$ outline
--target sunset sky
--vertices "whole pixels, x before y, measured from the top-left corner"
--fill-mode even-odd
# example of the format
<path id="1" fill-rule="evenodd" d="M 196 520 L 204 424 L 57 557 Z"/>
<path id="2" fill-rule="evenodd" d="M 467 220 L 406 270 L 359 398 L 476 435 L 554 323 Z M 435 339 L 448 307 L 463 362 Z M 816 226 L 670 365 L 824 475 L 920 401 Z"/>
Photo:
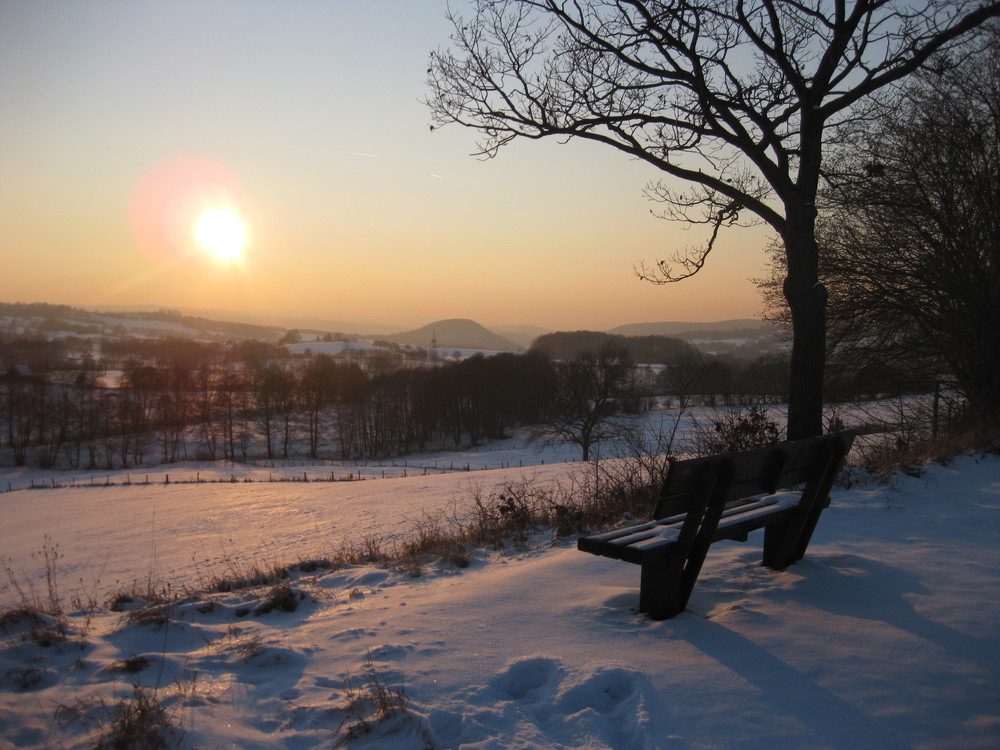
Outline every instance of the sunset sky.
<path id="1" fill-rule="evenodd" d="M 526 141 L 508 146 L 495 160 L 476 160 L 474 133 L 454 126 L 431 133 L 425 80 L 429 52 L 449 42 L 446 0 L 162 0 L 77 0 L 73 2 L 0 0 L 0 301 L 109 306 L 128 305 L 302 314 L 333 320 L 408 326 L 454 317 L 472 318 L 486 325 L 527 324 L 564 329 L 604 329 L 628 323 L 668 320 L 709 321 L 758 315 L 761 300 L 750 278 L 762 274 L 766 229 L 729 231 L 699 278 L 660 288 L 637 280 L 633 268 L 700 240 L 700 233 L 653 217 L 641 189 L 659 176 L 653 169 L 597 144 Z"/>

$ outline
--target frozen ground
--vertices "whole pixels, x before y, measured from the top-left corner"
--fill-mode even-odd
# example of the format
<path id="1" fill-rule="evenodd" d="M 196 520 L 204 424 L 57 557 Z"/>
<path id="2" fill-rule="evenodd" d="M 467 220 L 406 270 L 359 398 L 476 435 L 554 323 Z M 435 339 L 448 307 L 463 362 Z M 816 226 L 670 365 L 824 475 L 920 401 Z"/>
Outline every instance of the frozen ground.
<path id="1" fill-rule="evenodd" d="M 0 748 L 93 748 L 119 701 L 134 697 L 134 684 L 146 685 L 178 729 L 171 739 L 184 748 L 307 748 L 335 746 L 414 748 L 873 748 L 996 748 L 1000 742 L 1000 457 L 964 457 L 917 478 L 900 477 L 889 486 L 837 489 L 805 559 L 781 574 L 759 567 L 760 539 L 714 546 L 686 613 L 660 623 L 637 614 L 638 567 L 577 552 L 569 542 L 516 553 L 480 552 L 467 570 L 429 568 L 420 579 L 368 566 L 300 574 L 289 583 L 298 598 L 296 611 L 254 614 L 270 589 L 214 594 L 173 606 L 164 622 L 130 621 L 129 612 L 70 612 L 70 640 L 46 648 L 22 637 L 27 626 L 12 622 L 0 636 Z M 134 580 L 190 586 L 245 558 L 276 562 L 319 553 L 341 536 L 378 532 L 390 518 L 410 518 L 464 501 L 471 482 L 487 487 L 526 474 L 548 482 L 580 467 L 547 461 L 530 452 L 512 468 L 399 477 L 358 482 L 163 484 L 37 489 L 0 493 L 0 549 L 11 571 L 43 601 L 47 597 L 39 549 L 58 544 L 59 593 L 66 607 Z M 379 724 L 355 697 L 369 693 L 375 681 L 406 696 L 408 709 Z M 359 718 L 371 719 L 372 732 L 360 732 Z M 189 467 L 209 478 L 212 466 Z M 0 596 L 17 603 L 10 586 Z M 27 478 L 8 472 L 3 482 Z"/>

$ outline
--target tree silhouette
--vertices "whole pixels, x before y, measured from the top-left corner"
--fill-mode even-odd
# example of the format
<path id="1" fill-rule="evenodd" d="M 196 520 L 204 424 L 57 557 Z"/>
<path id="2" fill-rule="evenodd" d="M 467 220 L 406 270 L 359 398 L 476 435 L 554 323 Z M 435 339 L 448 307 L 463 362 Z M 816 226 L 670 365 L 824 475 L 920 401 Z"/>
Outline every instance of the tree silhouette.
<path id="1" fill-rule="evenodd" d="M 783 242 L 787 267 L 783 290 L 791 311 L 793 346 L 790 367 L 788 437 L 797 438 L 821 433 L 827 294 L 819 279 L 816 235 L 817 197 L 829 145 L 846 142 L 869 114 L 875 94 L 905 78 L 987 19 L 1000 15 L 1000 3 L 981 0 L 478 0 L 469 19 L 452 13 L 452 48 L 432 54 L 429 71 L 430 103 L 434 126 L 456 123 L 476 129 L 481 135 L 479 154 L 491 157 L 516 138 L 580 138 L 608 145 L 654 166 L 673 179 L 648 186 L 647 193 L 665 206 L 665 217 L 707 225 L 709 237 L 705 246 L 689 248 L 639 274 L 657 283 L 676 282 L 702 269 L 721 229 L 754 220 L 769 223 Z"/>
<path id="2" fill-rule="evenodd" d="M 983 29 L 937 69 L 916 75 L 902 92 L 891 111 L 872 123 L 850 157 L 839 165 L 840 179 L 824 196 L 829 208 L 820 219 L 820 275 L 830 290 L 831 357 L 851 364 L 842 370 L 873 384 L 872 391 L 885 390 L 893 373 L 901 388 L 927 390 L 936 378 L 945 378 L 968 400 L 970 423 L 986 438 L 1000 421 L 1000 211 L 1000 24 Z M 774 309 L 780 313 L 776 278 L 761 284 Z"/>
<path id="3" fill-rule="evenodd" d="M 621 427 L 615 423 L 615 417 L 622 413 L 632 394 L 636 366 L 628 352 L 623 348 L 614 344 L 607 344 L 594 351 L 580 351 L 573 358 L 556 364 L 557 381 L 555 394 L 548 418 L 544 421 L 544 427 L 550 434 L 581 447 L 583 461 L 590 460 L 592 448 L 600 441 L 621 433 Z"/>

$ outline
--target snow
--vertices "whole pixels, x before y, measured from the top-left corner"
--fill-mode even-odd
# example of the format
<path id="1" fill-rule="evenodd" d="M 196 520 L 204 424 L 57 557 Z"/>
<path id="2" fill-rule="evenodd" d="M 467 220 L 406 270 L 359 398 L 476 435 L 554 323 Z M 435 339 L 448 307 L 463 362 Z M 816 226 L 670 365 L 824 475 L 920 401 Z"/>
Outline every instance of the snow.
<path id="1" fill-rule="evenodd" d="M 547 461 L 528 451 L 521 466 L 346 482 L 137 483 L 20 490 L 0 494 L 0 546 L 8 571 L 45 601 L 41 548 L 57 544 L 60 594 L 69 613 L 71 639 L 45 648 L 25 639 L 23 623 L 0 630 L 0 748 L 93 747 L 106 710 L 134 694 L 134 683 L 149 687 L 178 729 L 172 739 L 181 747 L 305 749 L 332 746 L 414 748 L 768 748 L 996 748 L 1000 740 L 1000 456 L 966 456 L 889 484 L 836 489 L 805 559 L 781 573 L 760 567 L 760 536 L 713 546 L 686 613 L 658 623 L 636 613 L 639 567 L 582 553 L 568 539 L 519 550 L 477 552 L 466 570 L 428 564 L 419 578 L 369 565 L 297 574 L 287 583 L 302 597 L 295 610 L 253 614 L 271 588 L 205 595 L 173 605 L 164 623 L 102 608 L 86 613 L 79 600 L 100 599 L 133 579 L 181 590 L 243 564 L 311 557 L 357 535 L 403 530 L 422 514 L 460 506 L 474 485 L 492 487 L 522 476 L 552 482 L 585 466 Z M 369 677 L 406 696 L 407 709 L 381 722 L 351 704 Z M 121 670 L 125 659 L 142 656 L 149 664 L 135 673 Z M 8 585 L 0 600 L 14 604 L 18 594 Z M 213 465 L 189 466 L 205 479 Z M 220 478 L 228 479 L 233 467 L 214 466 Z M 360 716 L 368 717 L 371 732 L 360 731 Z"/>
<path id="2" fill-rule="evenodd" d="M 285 344 L 286 351 L 295 356 L 304 356 L 307 350 L 314 355 L 325 354 L 331 356 L 336 356 L 348 352 L 368 353 L 380 350 L 366 342 L 352 341 L 327 341 L 317 340 Z"/>
<path id="3" fill-rule="evenodd" d="M 160 336 L 167 334 L 195 337 L 203 336 L 204 332 L 196 328 L 165 320 L 143 319 L 137 319 L 115 316 L 95 316 L 96 320 L 102 323 L 108 328 L 121 327 L 128 330 L 132 334 L 142 334 Z M 84 320 L 85 325 L 90 320 Z"/>

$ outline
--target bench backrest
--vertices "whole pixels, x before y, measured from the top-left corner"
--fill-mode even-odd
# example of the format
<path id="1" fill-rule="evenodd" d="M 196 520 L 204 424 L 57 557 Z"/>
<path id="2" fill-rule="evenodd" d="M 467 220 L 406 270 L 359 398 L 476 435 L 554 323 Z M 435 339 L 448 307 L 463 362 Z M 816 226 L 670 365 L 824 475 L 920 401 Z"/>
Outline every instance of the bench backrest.
<path id="1" fill-rule="evenodd" d="M 829 435 L 789 442 L 763 448 L 712 456 L 677 461 L 670 466 L 653 515 L 654 521 L 686 513 L 705 496 L 706 483 L 728 485 L 723 498 L 716 498 L 726 504 L 741 499 L 763 494 L 772 494 L 780 489 L 804 483 L 832 481 L 832 474 L 839 470 L 853 442 L 856 432 L 846 431 Z"/>

